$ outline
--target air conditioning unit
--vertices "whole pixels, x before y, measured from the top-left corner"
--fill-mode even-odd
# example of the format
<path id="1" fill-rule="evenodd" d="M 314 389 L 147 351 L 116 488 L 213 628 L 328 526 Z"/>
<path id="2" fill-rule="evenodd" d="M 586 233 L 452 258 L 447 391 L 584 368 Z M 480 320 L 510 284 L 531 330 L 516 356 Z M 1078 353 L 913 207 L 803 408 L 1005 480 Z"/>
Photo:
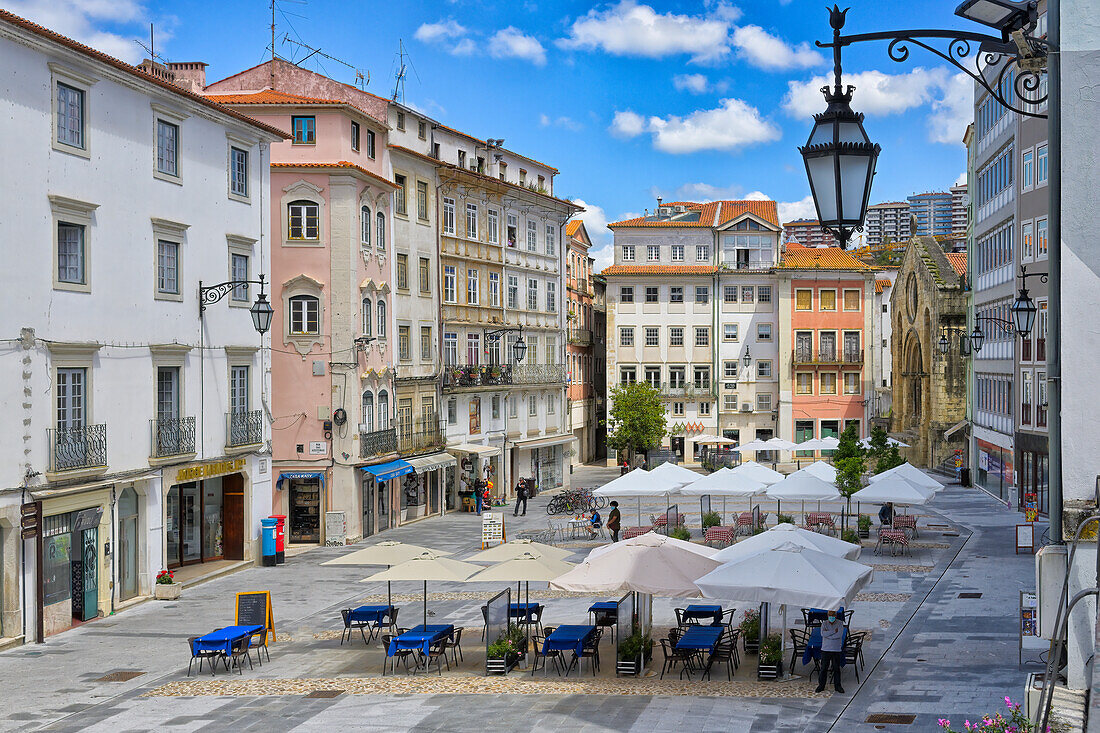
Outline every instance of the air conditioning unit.
<path id="1" fill-rule="evenodd" d="M 737 388 L 737 383 L 735 382 L 726 382 L 723 387 L 727 390 L 736 390 Z"/>
<path id="2" fill-rule="evenodd" d="M 753 412 L 753 407 L 752 403 L 745 402 L 741 404 L 741 412 Z"/>

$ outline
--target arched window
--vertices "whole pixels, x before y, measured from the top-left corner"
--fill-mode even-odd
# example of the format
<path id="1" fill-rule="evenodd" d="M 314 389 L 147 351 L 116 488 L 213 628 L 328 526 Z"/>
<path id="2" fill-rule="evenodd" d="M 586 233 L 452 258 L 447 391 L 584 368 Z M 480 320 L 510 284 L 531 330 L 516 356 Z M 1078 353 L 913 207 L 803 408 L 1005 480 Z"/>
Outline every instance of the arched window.
<path id="1" fill-rule="evenodd" d="M 371 228 L 372 222 L 371 213 L 371 209 L 364 205 L 361 209 L 361 243 L 365 246 L 369 246 L 371 242 Z"/>
<path id="2" fill-rule="evenodd" d="M 297 200 L 288 204 L 288 233 L 287 238 L 291 240 L 319 240 L 319 204 L 306 200 Z"/>
<path id="3" fill-rule="evenodd" d="M 370 336 L 372 332 L 373 311 L 371 298 L 363 298 L 362 303 L 362 331 L 364 336 Z"/>
<path id="4" fill-rule="evenodd" d="M 381 339 L 386 337 L 386 306 L 384 300 L 380 299 L 377 302 L 377 337 Z"/>
<path id="5" fill-rule="evenodd" d="M 383 211 L 379 211 L 376 216 L 377 220 L 377 243 L 376 245 L 379 252 L 384 252 L 386 248 L 385 241 L 385 219 Z"/>
<path id="6" fill-rule="evenodd" d="M 363 392 L 362 399 L 362 416 L 361 420 L 362 426 L 361 428 L 362 432 L 372 432 L 374 423 L 374 394 L 369 390 Z"/>
<path id="7" fill-rule="evenodd" d="M 385 429 L 389 427 L 390 418 L 389 413 L 389 401 L 387 391 L 383 389 L 378 392 L 378 421 L 379 429 Z"/>
<path id="8" fill-rule="evenodd" d="M 289 330 L 291 335 L 315 335 L 319 333 L 319 301 L 316 297 L 305 295 L 289 298 L 290 313 Z"/>

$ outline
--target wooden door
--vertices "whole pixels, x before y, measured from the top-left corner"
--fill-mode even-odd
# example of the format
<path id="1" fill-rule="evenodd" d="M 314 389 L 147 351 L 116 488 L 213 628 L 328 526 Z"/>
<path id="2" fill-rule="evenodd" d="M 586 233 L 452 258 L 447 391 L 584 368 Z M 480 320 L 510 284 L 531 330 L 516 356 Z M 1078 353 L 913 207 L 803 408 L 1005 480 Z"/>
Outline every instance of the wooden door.
<path id="1" fill-rule="evenodd" d="M 223 552 L 225 560 L 244 560 L 244 477 L 240 474 L 231 474 L 222 478 L 223 493 L 222 516 L 223 530 Z"/>

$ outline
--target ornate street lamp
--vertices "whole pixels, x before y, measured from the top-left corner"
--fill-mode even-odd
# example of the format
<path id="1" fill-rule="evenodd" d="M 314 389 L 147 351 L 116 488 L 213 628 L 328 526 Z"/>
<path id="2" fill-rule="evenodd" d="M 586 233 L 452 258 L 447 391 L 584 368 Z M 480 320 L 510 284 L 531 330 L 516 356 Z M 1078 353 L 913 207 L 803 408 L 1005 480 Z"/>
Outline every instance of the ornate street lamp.
<path id="1" fill-rule="evenodd" d="M 523 327 L 516 327 L 514 328 L 505 328 L 493 330 L 486 333 L 486 343 L 492 343 L 498 341 L 503 334 L 518 331 L 519 335 L 512 348 L 514 358 L 516 363 L 522 362 L 528 349 L 522 335 Z"/>
<path id="2" fill-rule="evenodd" d="M 949 352 L 950 343 L 945 331 L 941 333 L 938 343 L 941 354 L 945 355 Z"/>
<path id="3" fill-rule="evenodd" d="M 516 362 L 518 363 L 522 362 L 528 349 L 528 348 L 521 334 L 513 346 L 513 354 Z"/>
<path id="4" fill-rule="evenodd" d="M 980 352 L 984 341 L 984 335 L 979 326 L 975 325 L 970 337 L 974 353 Z"/>
<path id="5" fill-rule="evenodd" d="M 743 363 L 746 368 L 750 367 L 752 363 L 751 355 L 747 346 L 743 358 Z"/>
<path id="6" fill-rule="evenodd" d="M 1048 273 L 1026 273 L 1026 266 L 1021 265 L 1018 277 L 1021 283 L 1017 298 L 1013 303 L 1011 307 L 1012 316 L 1015 329 L 1023 338 L 1028 338 L 1034 325 L 1037 308 L 1026 287 L 1026 278 L 1031 277 L 1037 277 L 1044 283 L 1048 281 Z"/>
<path id="7" fill-rule="evenodd" d="M 257 299 L 250 309 L 250 312 L 255 330 L 262 335 L 270 329 L 274 311 L 264 290 L 265 286 L 265 276 L 261 273 L 256 280 L 231 280 L 212 286 L 204 286 L 199 281 L 199 315 L 201 321 L 207 306 L 218 302 L 235 289 L 241 286 L 246 287 L 250 284 L 258 284 L 260 289 Z"/>

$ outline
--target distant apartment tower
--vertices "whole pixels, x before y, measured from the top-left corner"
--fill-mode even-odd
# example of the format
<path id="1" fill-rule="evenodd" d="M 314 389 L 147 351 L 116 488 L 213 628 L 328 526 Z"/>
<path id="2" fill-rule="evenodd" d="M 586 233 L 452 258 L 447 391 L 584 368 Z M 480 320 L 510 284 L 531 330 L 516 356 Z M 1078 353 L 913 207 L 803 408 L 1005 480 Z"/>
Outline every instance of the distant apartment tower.
<path id="1" fill-rule="evenodd" d="M 953 231 L 953 194 L 949 192 L 927 192 L 908 197 L 909 209 L 910 216 L 915 220 L 915 230 L 911 232 L 912 236 L 950 236 Z"/>
<path id="2" fill-rule="evenodd" d="M 969 218 L 968 209 L 970 200 L 967 183 L 950 187 L 950 191 L 952 199 L 952 239 L 959 240 L 966 240 Z"/>
<path id="3" fill-rule="evenodd" d="M 785 243 L 793 240 L 806 247 L 821 247 L 836 246 L 837 242 L 834 236 L 820 226 L 818 220 L 808 219 L 800 219 L 783 224 L 783 239 Z"/>
<path id="4" fill-rule="evenodd" d="M 879 203 L 868 207 L 865 226 L 866 244 L 870 246 L 880 245 L 889 242 L 907 242 L 911 236 L 910 227 L 910 206 L 907 201 Z"/>

